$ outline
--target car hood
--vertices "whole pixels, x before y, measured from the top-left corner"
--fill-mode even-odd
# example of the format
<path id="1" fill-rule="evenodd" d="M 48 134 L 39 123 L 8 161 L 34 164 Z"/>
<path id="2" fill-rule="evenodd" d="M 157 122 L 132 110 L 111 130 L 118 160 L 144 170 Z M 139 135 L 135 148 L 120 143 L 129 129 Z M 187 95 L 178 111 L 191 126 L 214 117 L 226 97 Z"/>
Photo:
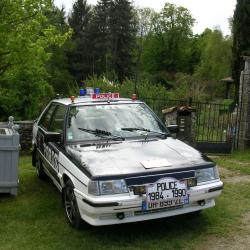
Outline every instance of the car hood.
<path id="1" fill-rule="evenodd" d="M 103 144 L 98 144 L 93 146 L 81 145 L 71 145 L 66 147 L 66 151 L 83 167 L 93 176 L 105 176 L 124 175 L 148 172 L 159 170 L 175 169 L 201 165 L 208 163 L 208 159 L 205 159 L 203 155 L 198 151 L 184 143 L 171 137 L 164 140 L 131 141 Z"/>

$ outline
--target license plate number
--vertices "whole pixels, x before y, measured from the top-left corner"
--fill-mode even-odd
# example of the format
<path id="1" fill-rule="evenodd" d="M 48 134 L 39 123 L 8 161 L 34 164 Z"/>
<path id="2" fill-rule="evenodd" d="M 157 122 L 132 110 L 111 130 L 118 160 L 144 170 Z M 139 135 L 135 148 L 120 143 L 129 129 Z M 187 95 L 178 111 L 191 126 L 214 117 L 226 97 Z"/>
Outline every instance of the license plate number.
<path id="1" fill-rule="evenodd" d="M 143 203 L 143 210 L 149 210 L 165 208 L 170 207 L 174 207 L 181 206 L 185 205 L 189 203 L 189 195 L 187 191 L 187 186 L 185 181 L 180 181 L 173 178 L 165 178 L 161 179 L 155 183 L 148 186 L 147 185 L 146 192 L 146 199 Z"/>

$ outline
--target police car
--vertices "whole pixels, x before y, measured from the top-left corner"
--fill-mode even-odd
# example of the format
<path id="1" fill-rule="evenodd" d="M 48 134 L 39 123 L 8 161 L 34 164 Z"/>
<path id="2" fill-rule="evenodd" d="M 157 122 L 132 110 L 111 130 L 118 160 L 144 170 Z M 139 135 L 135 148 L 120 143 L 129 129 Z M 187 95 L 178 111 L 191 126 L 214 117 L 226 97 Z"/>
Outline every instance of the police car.
<path id="1" fill-rule="evenodd" d="M 215 206 L 215 198 L 221 194 L 223 186 L 215 163 L 195 149 L 180 141 L 171 137 L 171 132 L 176 132 L 177 127 L 173 126 L 168 129 L 145 103 L 135 99 L 134 95 L 132 99 L 120 98 L 118 93 L 100 94 L 97 89 L 95 94 L 91 90 L 89 95 L 85 95 L 87 91 L 81 90 L 81 96 L 77 98 L 58 99 L 51 101 L 34 124 L 33 133 L 33 153 L 32 162 L 36 170 L 38 177 L 42 178 L 46 175 L 50 177 L 61 193 L 66 216 L 70 224 L 75 228 L 79 228 L 83 221 L 95 226 L 107 225 L 142 221 L 161 218 L 194 212 L 199 212 L 203 209 Z"/>

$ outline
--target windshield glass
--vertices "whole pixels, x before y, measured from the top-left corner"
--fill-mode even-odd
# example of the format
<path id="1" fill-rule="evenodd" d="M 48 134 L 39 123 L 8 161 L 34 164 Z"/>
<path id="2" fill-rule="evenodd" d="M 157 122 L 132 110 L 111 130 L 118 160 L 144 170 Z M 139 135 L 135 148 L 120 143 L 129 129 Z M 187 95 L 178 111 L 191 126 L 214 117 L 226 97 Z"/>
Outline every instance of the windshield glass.
<path id="1" fill-rule="evenodd" d="M 74 106 L 70 108 L 67 124 L 66 137 L 68 141 L 89 140 L 94 140 L 102 138 L 115 137 L 119 136 L 125 138 L 129 138 L 141 136 L 144 136 L 152 131 L 152 136 L 156 136 L 157 132 L 162 133 L 168 133 L 163 125 L 148 108 L 145 104 L 138 104 L 111 104 L 88 106 Z M 126 130 L 126 128 L 146 128 L 148 131 L 135 130 L 131 129 Z"/>

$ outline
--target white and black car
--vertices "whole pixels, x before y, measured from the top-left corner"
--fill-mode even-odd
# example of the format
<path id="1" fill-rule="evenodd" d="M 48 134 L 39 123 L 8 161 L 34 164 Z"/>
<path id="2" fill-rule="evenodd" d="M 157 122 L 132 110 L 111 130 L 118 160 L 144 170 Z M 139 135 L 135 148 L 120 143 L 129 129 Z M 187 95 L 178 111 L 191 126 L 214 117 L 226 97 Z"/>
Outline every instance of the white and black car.
<path id="1" fill-rule="evenodd" d="M 80 227 L 82 221 L 97 226 L 142 221 L 178 215 L 193 212 L 199 212 L 203 209 L 213 207 L 215 203 L 215 198 L 221 194 L 223 186 L 215 163 L 193 148 L 182 142 L 171 137 L 170 132 L 173 128 L 168 129 L 144 102 L 136 100 L 119 98 L 119 94 L 93 94 L 85 97 L 58 99 L 51 101 L 37 120 L 33 129 L 33 156 L 32 161 L 39 177 L 49 176 L 62 194 L 66 215 L 71 225 L 76 228 Z"/>

